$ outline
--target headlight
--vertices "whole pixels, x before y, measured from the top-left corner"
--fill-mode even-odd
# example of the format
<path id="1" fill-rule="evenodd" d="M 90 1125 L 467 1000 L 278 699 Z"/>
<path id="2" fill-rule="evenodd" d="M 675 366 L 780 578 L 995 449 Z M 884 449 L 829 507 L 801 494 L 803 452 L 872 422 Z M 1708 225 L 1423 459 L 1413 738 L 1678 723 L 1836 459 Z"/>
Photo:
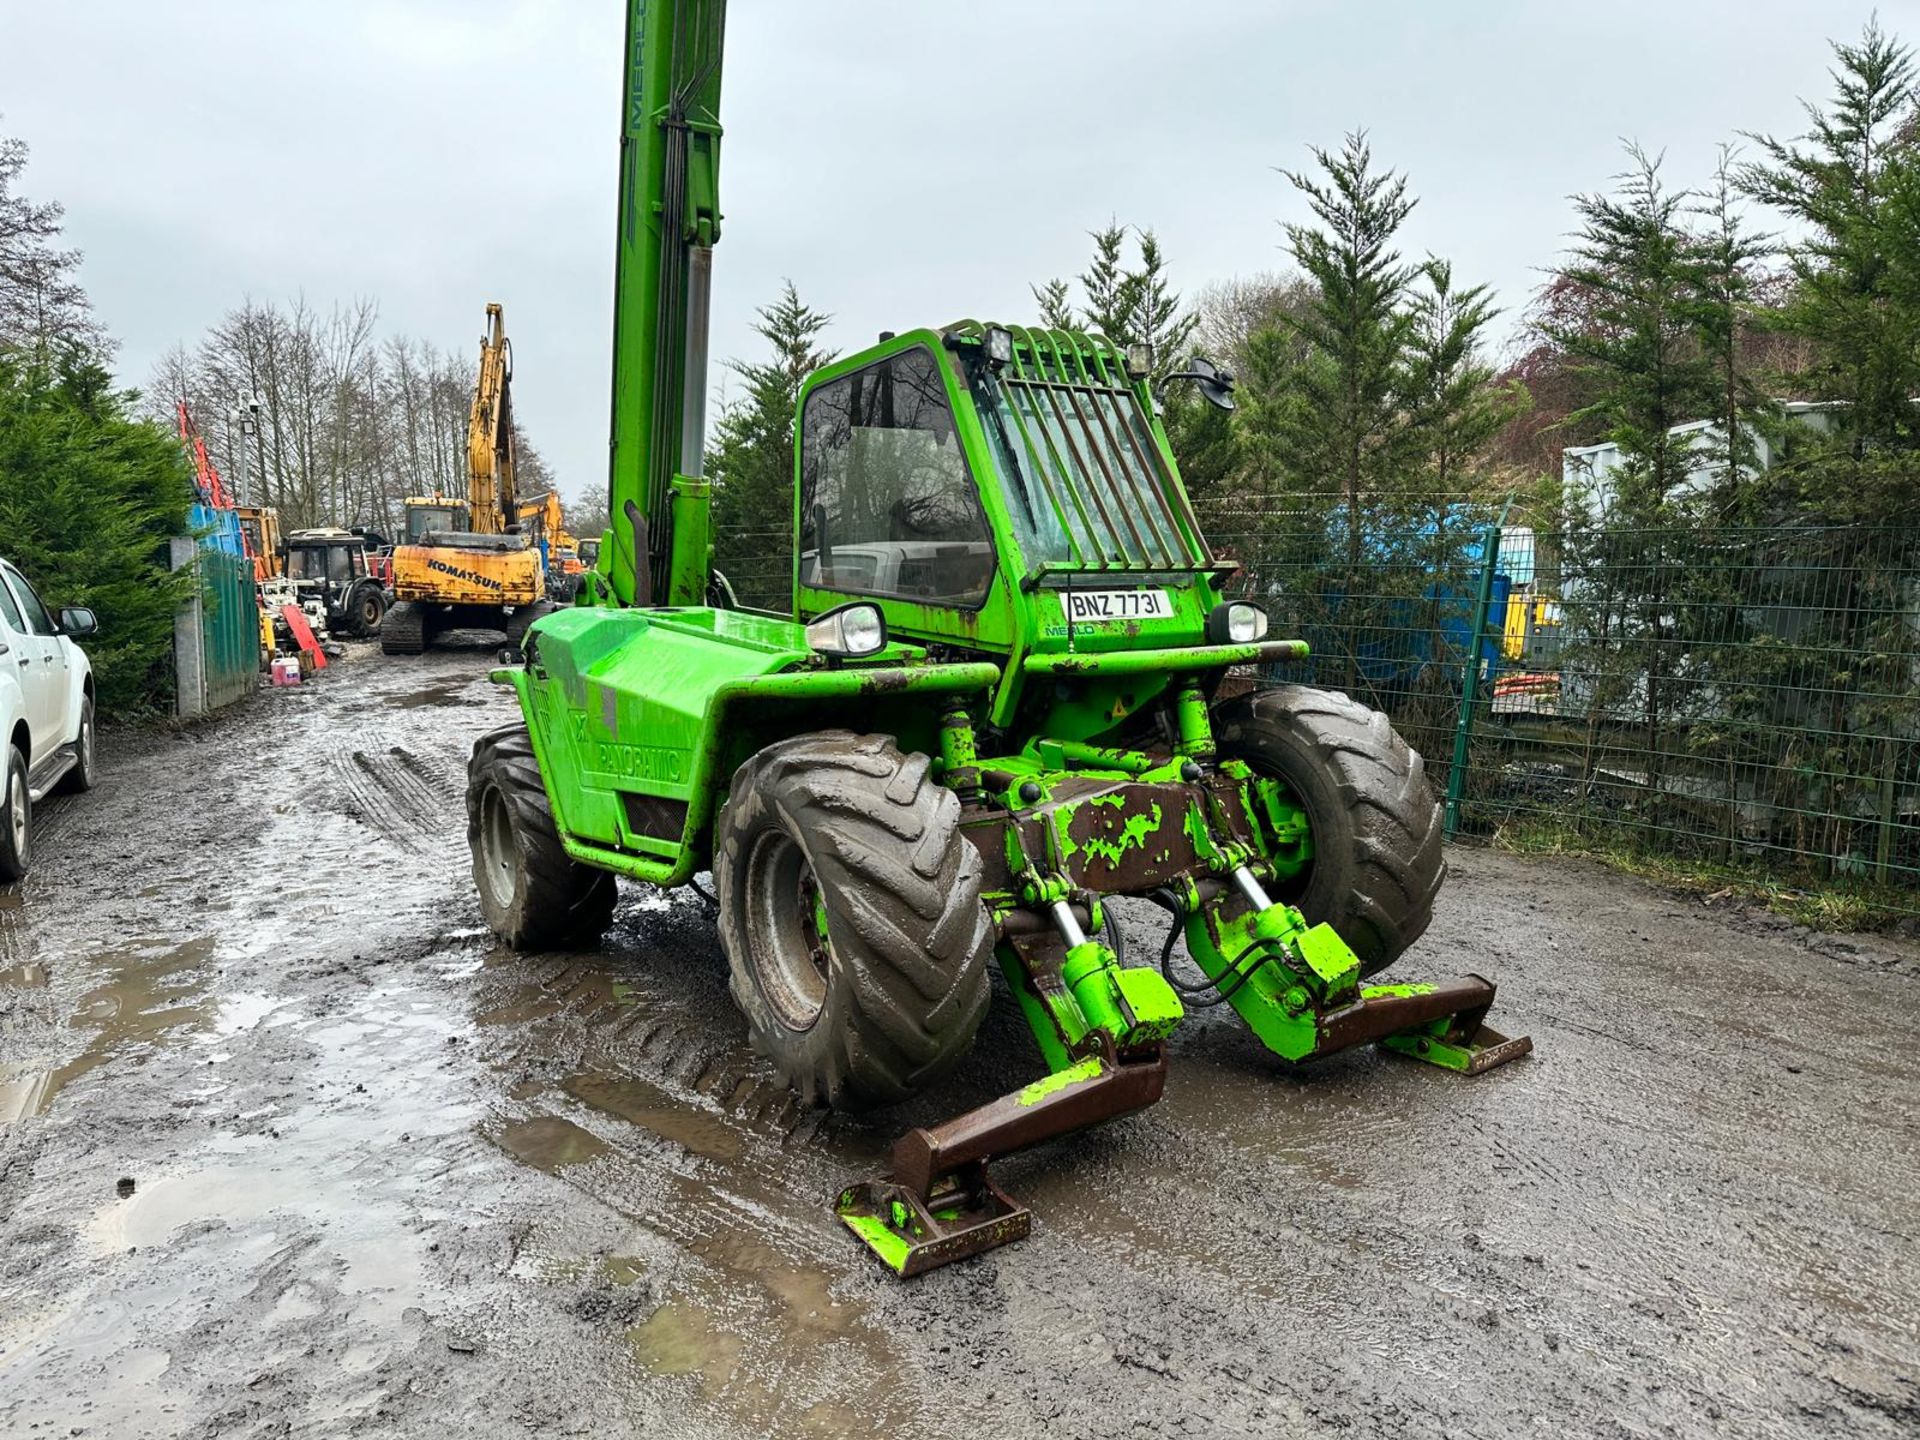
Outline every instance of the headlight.
<path id="1" fill-rule="evenodd" d="M 1209 641 L 1216 644 L 1250 644 L 1265 638 L 1269 629 L 1269 616 L 1257 606 L 1242 602 L 1229 602 L 1218 606 L 1209 614 L 1206 628 Z"/>
<path id="2" fill-rule="evenodd" d="M 1129 378 L 1136 381 L 1147 379 L 1152 374 L 1153 352 L 1151 345 L 1144 343 L 1136 343 L 1129 346 L 1126 352 L 1126 367 Z"/>
<path id="3" fill-rule="evenodd" d="M 1012 362 L 1014 354 L 1014 343 L 1012 333 L 1003 327 L 995 326 L 987 329 L 984 336 L 984 349 L 989 364 L 996 369 L 1003 368 Z"/>
<path id="4" fill-rule="evenodd" d="M 886 624 L 880 611 L 875 605 L 862 603 L 842 607 L 808 623 L 805 632 L 809 646 L 817 653 L 839 659 L 861 658 L 880 652 L 887 644 Z"/>

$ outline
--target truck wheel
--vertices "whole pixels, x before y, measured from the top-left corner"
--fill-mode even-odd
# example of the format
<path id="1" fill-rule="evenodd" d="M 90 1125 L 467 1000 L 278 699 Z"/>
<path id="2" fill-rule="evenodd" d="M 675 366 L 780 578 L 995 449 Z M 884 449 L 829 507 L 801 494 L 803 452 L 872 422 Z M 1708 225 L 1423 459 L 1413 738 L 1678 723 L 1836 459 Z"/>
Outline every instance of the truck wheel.
<path id="1" fill-rule="evenodd" d="M 577 947 L 597 942 L 610 923 L 618 896 L 614 874 L 576 863 L 566 852 L 558 836 L 527 728 L 520 724 L 491 732 L 476 742 L 469 765 L 468 826 L 474 876 L 484 917 L 490 928 L 513 948 L 523 950 Z"/>
<path id="2" fill-rule="evenodd" d="M 1220 751 L 1284 782 L 1308 812 L 1314 854 L 1308 870 L 1279 895 L 1298 907 L 1311 923 L 1330 923 L 1360 959 L 1363 976 L 1385 969 L 1425 931 L 1445 874 L 1440 807 L 1426 785 L 1423 760 L 1393 729 L 1387 717 L 1339 693 L 1289 685 L 1266 688 L 1221 706 L 1214 719 Z"/>
<path id="3" fill-rule="evenodd" d="M 350 619 L 355 633 L 362 638 L 371 638 L 381 631 L 387 608 L 384 592 L 374 584 L 362 584 L 351 597 L 351 610 Z"/>
<path id="4" fill-rule="evenodd" d="M 380 628 L 381 647 L 384 653 L 390 655 L 418 655 L 425 651 L 427 639 L 426 615 L 418 605 L 410 602 L 398 602 L 385 612 Z"/>
<path id="5" fill-rule="evenodd" d="M 95 760 L 95 707 L 92 697 L 83 697 L 82 701 L 78 734 L 74 746 L 75 763 L 59 783 L 59 792 L 65 794 L 82 794 L 94 788 L 97 775 Z"/>
<path id="6" fill-rule="evenodd" d="M 507 643 L 517 649 L 523 645 L 528 629 L 537 620 L 561 608 L 547 601 L 536 601 L 517 607 L 508 618 L 505 628 Z"/>
<path id="7" fill-rule="evenodd" d="M 6 748 L 4 777 L 0 779 L 0 883 L 19 881 L 28 873 L 31 861 L 31 799 L 28 783 L 28 768 L 26 756 L 17 746 L 10 745 Z"/>
<path id="8" fill-rule="evenodd" d="M 908 1096 L 949 1067 L 969 1046 L 987 1007 L 992 932 L 981 896 L 981 859 L 961 832 L 959 798 L 929 778 L 927 756 L 902 754 L 891 738 L 827 731 L 776 744 L 751 757 L 735 774 L 716 837 L 714 866 L 721 936 L 730 964 L 732 994 L 746 1017 L 756 1046 L 809 1103 L 858 1107 L 888 1103 Z"/>

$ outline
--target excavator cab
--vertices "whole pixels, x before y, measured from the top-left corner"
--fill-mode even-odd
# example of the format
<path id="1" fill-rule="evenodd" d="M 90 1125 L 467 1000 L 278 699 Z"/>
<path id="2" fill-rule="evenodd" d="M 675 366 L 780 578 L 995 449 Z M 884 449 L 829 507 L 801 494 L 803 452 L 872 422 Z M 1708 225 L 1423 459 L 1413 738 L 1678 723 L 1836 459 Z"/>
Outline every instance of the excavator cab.
<path id="1" fill-rule="evenodd" d="M 410 498 L 405 501 L 405 544 L 420 545 L 427 535 L 434 533 L 462 533 L 470 529 L 467 506 L 462 502 L 435 497 L 431 498 Z"/>

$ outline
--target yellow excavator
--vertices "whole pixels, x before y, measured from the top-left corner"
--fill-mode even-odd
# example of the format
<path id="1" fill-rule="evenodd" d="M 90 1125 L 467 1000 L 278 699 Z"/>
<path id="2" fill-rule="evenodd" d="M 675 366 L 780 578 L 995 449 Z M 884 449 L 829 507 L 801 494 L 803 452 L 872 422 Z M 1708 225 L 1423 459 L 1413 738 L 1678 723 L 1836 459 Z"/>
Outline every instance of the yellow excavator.
<path id="1" fill-rule="evenodd" d="M 420 654 L 443 632 L 472 629 L 503 631 L 509 644 L 517 647 L 531 622 L 550 611 L 544 552 L 526 523 L 515 490 L 511 402 L 512 355 L 501 304 L 489 303 L 469 426 L 469 492 L 465 500 L 436 496 L 406 501 L 406 535 L 393 554 L 394 601 L 381 626 L 382 649 L 389 654 Z"/>
<path id="2" fill-rule="evenodd" d="M 519 500 L 519 513 L 522 529 L 530 533 L 537 548 L 543 551 L 548 596 L 557 602 L 571 603 L 578 591 L 584 569 L 578 541 L 565 527 L 562 503 L 557 493 L 550 490 Z"/>

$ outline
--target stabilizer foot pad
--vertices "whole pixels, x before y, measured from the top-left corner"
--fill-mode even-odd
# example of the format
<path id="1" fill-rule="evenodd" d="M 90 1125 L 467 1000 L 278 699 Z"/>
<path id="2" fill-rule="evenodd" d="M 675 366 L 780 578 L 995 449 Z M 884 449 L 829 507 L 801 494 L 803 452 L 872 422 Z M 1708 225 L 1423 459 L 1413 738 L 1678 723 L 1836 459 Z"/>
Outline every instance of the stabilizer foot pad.
<path id="1" fill-rule="evenodd" d="M 862 1182 L 842 1191 L 836 1207 L 840 1220 L 890 1269 L 904 1279 L 1027 1237 L 1031 1228 L 1031 1211 L 1013 1201 L 988 1177 L 982 1164 L 945 1180 L 924 1200 L 907 1188 L 886 1181 Z"/>
<path id="2" fill-rule="evenodd" d="M 1420 1032 L 1386 1037 L 1381 1043 L 1387 1048 L 1469 1076 L 1478 1075 L 1531 1053 L 1534 1044 L 1529 1036 L 1510 1038 L 1481 1023 L 1464 1039 L 1456 1029 L 1437 1034 Z"/>

